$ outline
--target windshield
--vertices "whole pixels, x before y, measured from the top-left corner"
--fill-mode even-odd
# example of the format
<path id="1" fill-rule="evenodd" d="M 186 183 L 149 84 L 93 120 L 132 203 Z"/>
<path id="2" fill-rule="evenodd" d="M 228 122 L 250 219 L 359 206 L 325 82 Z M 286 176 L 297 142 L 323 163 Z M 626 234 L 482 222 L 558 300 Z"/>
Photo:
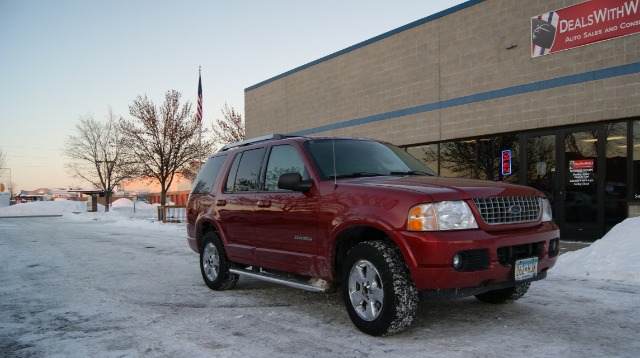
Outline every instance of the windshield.
<path id="1" fill-rule="evenodd" d="M 436 175 L 431 169 L 402 149 L 389 144 L 366 140 L 350 139 L 322 139 L 305 141 L 305 146 L 323 180 L 338 178 L 373 176 L 404 175 Z"/>

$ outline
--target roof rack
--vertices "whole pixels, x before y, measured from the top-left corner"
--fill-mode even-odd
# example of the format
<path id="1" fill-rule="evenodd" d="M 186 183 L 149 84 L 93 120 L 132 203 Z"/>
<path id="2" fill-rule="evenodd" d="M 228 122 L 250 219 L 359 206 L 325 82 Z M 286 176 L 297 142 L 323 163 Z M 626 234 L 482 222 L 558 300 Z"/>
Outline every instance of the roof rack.
<path id="1" fill-rule="evenodd" d="M 271 134 L 258 137 L 248 139 L 233 143 L 226 145 L 219 150 L 219 152 L 225 151 L 233 148 L 245 146 L 256 143 L 266 141 L 283 139 L 291 136 L 280 134 Z"/>

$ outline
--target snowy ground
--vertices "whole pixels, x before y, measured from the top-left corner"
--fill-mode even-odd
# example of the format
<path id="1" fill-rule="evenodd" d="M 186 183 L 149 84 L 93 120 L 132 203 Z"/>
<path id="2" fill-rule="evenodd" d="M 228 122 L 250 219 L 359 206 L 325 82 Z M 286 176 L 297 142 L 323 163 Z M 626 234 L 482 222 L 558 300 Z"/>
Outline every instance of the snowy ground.
<path id="1" fill-rule="evenodd" d="M 58 217 L 19 218 L 0 218 L 0 357 L 139 357 L 550 357 L 636 357 L 640 355 L 638 332 L 640 325 L 640 218 L 626 220 L 604 238 L 589 247 L 562 255 L 547 279 L 533 284 L 528 294 L 515 304 L 499 306 L 483 304 L 473 298 L 436 302 L 422 302 L 415 322 L 407 332 L 392 337 L 376 338 L 360 333 L 351 323 L 338 294 L 316 294 L 245 278 L 231 291 L 213 292 L 203 284 L 198 267 L 198 256 L 188 248 L 184 224 L 163 224 L 155 221 L 155 206 L 137 204 L 135 216 L 130 202 L 117 202 L 111 213 L 87 213 L 85 204 L 69 202 L 19 204 L 0 210 L 0 217 L 41 214 L 63 214 Z"/>

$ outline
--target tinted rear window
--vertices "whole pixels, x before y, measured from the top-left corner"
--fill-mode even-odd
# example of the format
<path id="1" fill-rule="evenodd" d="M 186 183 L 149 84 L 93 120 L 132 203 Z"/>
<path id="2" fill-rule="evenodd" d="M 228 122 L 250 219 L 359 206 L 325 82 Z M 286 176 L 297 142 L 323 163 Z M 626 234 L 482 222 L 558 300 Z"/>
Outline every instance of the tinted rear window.
<path id="1" fill-rule="evenodd" d="M 211 157 L 201 169 L 197 176 L 191 189 L 191 194 L 199 194 L 210 193 L 222 166 L 226 158 L 226 155 Z"/>
<path id="2" fill-rule="evenodd" d="M 246 192 L 257 191 L 258 183 L 258 176 L 264 156 L 265 148 L 257 148 L 259 149 L 248 150 L 237 156 L 232 167 L 225 187 L 225 191 L 230 192 Z"/>

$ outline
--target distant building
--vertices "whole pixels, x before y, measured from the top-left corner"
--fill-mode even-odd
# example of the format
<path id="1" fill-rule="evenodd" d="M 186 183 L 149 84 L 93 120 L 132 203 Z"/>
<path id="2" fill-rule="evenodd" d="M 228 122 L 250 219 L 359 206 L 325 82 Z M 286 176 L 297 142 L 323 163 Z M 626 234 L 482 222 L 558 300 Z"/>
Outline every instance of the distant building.
<path id="1" fill-rule="evenodd" d="M 146 200 L 149 204 L 159 204 L 161 201 L 161 188 L 157 181 L 150 181 L 146 179 L 137 178 L 125 182 L 119 186 L 115 196 L 119 197 L 121 192 L 123 196 L 126 193 L 137 193 L 138 196 L 142 196 L 143 192 Z M 172 203 L 176 205 L 186 205 L 191 186 L 191 182 L 187 179 L 177 174 L 167 192 L 166 201 L 168 203 Z"/>
<path id="2" fill-rule="evenodd" d="M 62 189 L 56 189 L 40 188 L 33 191 L 23 190 L 17 195 L 15 197 L 17 203 L 20 203 L 36 201 L 51 201 L 57 199 L 64 199 L 68 200 L 77 201 L 81 199 L 81 194 L 70 190 Z"/>

